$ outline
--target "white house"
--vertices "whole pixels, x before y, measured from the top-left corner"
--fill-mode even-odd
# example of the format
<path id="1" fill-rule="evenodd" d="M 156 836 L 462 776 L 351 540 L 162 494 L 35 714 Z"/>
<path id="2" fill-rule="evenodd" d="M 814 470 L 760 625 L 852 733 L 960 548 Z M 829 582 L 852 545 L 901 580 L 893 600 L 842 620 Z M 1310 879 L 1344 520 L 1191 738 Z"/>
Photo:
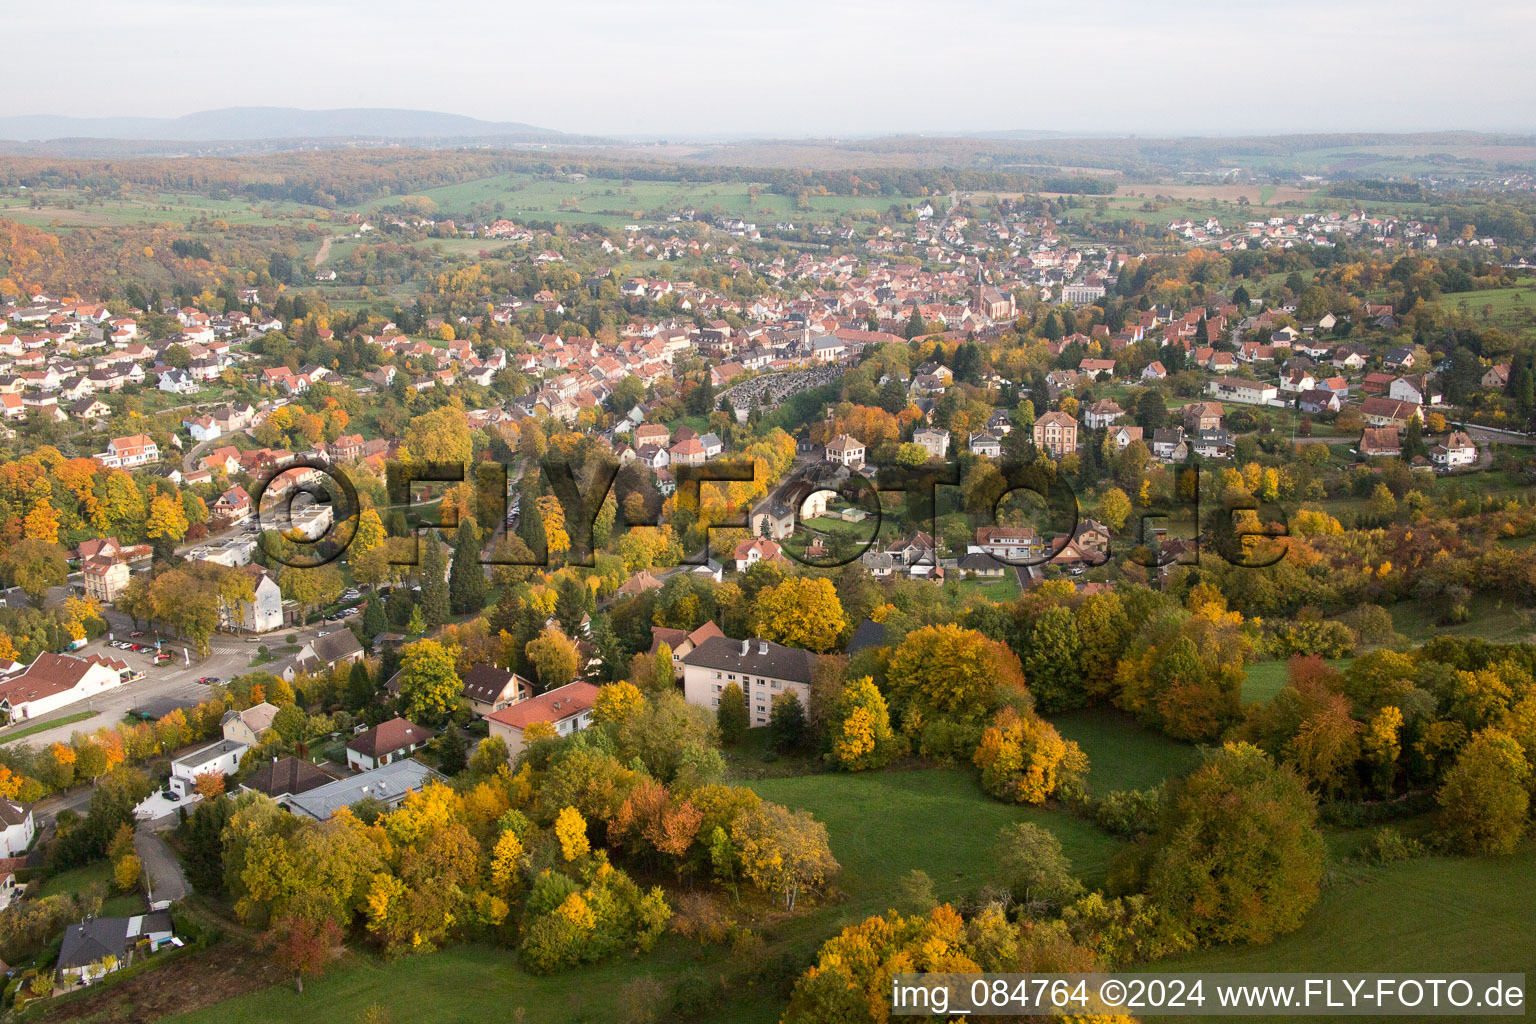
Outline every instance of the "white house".
<path id="1" fill-rule="evenodd" d="M 271 575 L 257 566 L 246 566 L 245 570 L 252 576 L 254 599 L 250 601 L 240 600 L 231 605 L 221 603 L 221 625 L 227 629 L 238 629 L 253 633 L 263 633 L 280 628 L 283 624 L 282 598 L 280 588 Z"/>
<path id="2" fill-rule="evenodd" d="M 197 381 L 186 370 L 171 368 L 159 375 L 158 389 L 164 392 L 182 395 L 186 395 L 196 392 L 199 386 Z"/>
<path id="3" fill-rule="evenodd" d="M 1477 461 L 1478 453 L 1477 447 L 1468 434 L 1462 431 L 1452 431 L 1444 441 L 1431 447 L 1428 456 L 1437 468 L 1448 470 L 1472 465 Z"/>
<path id="4" fill-rule="evenodd" d="M 1265 404 L 1278 398 L 1279 390 L 1277 385 L 1264 382 L 1232 377 L 1222 376 L 1211 379 L 1207 385 L 1208 393 L 1219 399 L 1254 405 Z"/>
<path id="5" fill-rule="evenodd" d="M 987 458 L 998 458 L 1001 454 L 1001 444 L 999 438 L 987 431 L 968 435 L 968 447 L 973 454 Z"/>
<path id="6" fill-rule="evenodd" d="M 9 800 L 0 799 L 0 858 L 20 857 L 25 854 L 31 843 L 35 834 L 35 826 L 31 810 Z"/>
<path id="7" fill-rule="evenodd" d="M 234 774 L 244 753 L 250 748 L 247 744 L 226 738 L 192 752 L 172 761 L 169 788 L 183 797 L 194 791 L 197 777 L 204 774 L 215 773 L 225 776 Z"/>
<path id="8" fill-rule="evenodd" d="M 130 668 L 125 662 L 96 655 L 84 659 L 44 651 L 22 672 L 0 683 L 0 718 L 13 722 L 36 717 L 121 685 Z"/>
<path id="9" fill-rule="evenodd" d="M 751 725 L 756 727 L 768 725 L 773 698 L 789 692 L 805 707 L 809 706 L 810 687 L 816 663 L 816 654 L 760 639 L 736 640 L 722 636 L 707 639 L 683 658 L 684 691 L 687 702 L 712 710 L 718 708 L 720 696 L 725 687 L 733 683 L 741 687 L 746 697 Z"/>
<path id="10" fill-rule="evenodd" d="M 347 744 L 347 758 L 349 767 L 357 771 L 369 770 L 387 765 L 396 760 L 407 758 L 436 735 L 434 731 L 401 717 L 396 717 L 362 733 Z"/>
<path id="11" fill-rule="evenodd" d="M 829 441 L 825 449 L 826 460 L 843 466 L 856 469 L 863 467 L 866 450 L 864 443 L 847 434 L 841 434 Z"/>
<path id="12" fill-rule="evenodd" d="M 1044 543 L 1032 527 L 1000 527 L 979 527 L 976 531 L 976 542 L 972 547 L 977 551 L 1007 562 L 1015 562 L 1042 557 L 1044 553 Z"/>

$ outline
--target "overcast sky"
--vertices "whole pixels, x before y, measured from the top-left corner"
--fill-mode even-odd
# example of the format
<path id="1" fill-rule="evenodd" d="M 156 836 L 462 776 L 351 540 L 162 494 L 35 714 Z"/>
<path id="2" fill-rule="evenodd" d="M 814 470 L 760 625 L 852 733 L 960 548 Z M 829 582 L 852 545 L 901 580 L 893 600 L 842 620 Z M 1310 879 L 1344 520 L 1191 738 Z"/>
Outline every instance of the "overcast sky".
<path id="1" fill-rule="evenodd" d="M 222 106 L 393 107 L 436 110 L 576 132 L 660 134 L 775 133 L 798 135 L 1023 129 L 1196 134 L 1297 131 L 1536 128 L 1529 66 L 1536 33 L 1536 4 L 1520 0 L 956 0 L 936 4 L 905 0 L 572 0 L 529 4 L 515 0 L 143 0 L 58 0 L 15 6 L 6 17 L 4 114 L 173 116 Z"/>

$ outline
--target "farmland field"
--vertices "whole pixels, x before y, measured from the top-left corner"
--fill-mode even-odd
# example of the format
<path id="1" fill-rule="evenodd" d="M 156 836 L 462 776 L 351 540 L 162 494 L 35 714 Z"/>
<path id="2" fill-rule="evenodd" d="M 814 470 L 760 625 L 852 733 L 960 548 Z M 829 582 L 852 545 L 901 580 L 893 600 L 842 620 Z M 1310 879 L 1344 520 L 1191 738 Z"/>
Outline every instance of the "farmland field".
<path id="1" fill-rule="evenodd" d="M 505 174 L 422 191 L 444 213 L 463 212 L 478 204 L 502 204 L 496 215 L 510 219 L 598 224 L 609 227 L 662 218 L 647 215 L 679 213 L 691 208 L 700 213 L 740 217 L 770 227 L 777 220 L 831 221 L 843 215 L 876 214 L 895 204 L 906 205 L 918 199 L 886 196 L 809 196 L 810 210 L 796 210 L 796 197 L 761 190 L 754 200 L 752 184 L 738 182 L 668 182 L 589 178 L 584 180 L 540 178 L 525 174 Z"/>
<path id="2" fill-rule="evenodd" d="M 1476 322 L 1514 330 L 1536 330 L 1536 280 L 1525 285 L 1476 291 L 1446 293 L 1440 296 L 1437 304 L 1443 309 L 1462 312 Z"/>

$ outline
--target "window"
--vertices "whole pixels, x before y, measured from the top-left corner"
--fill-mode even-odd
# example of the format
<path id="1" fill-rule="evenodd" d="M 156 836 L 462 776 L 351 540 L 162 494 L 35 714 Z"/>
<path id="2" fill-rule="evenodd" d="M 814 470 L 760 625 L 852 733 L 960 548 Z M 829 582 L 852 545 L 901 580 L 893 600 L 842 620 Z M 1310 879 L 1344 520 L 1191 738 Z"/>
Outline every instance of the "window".
<path id="1" fill-rule="evenodd" d="M 720 703 L 719 697 L 712 699 L 712 707 L 718 707 Z"/>
<path id="2" fill-rule="evenodd" d="M 774 679 L 771 684 L 771 688 L 775 690 L 780 690 L 782 687 L 780 681 Z"/>
<path id="3" fill-rule="evenodd" d="M 722 684 L 714 684 L 713 689 L 714 693 L 718 694 L 722 692 L 723 688 Z"/>
<path id="4" fill-rule="evenodd" d="M 757 705 L 756 710 L 760 713 L 765 712 L 765 706 L 761 705 Z"/>

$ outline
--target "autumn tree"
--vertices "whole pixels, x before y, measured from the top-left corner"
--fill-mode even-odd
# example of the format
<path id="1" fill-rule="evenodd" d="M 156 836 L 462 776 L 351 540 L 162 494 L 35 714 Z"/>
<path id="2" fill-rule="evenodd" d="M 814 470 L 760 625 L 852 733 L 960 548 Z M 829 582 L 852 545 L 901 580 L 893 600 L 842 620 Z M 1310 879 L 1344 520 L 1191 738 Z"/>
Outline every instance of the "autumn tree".
<path id="1" fill-rule="evenodd" d="M 1529 782 L 1533 771 L 1519 743 L 1506 732 L 1487 728 L 1475 734 L 1458 755 L 1436 797 L 1440 806 L 1439 821 L 1449 845 L 1462 853 L 1512 853 L 1524 834 L 1530 809 Z"/>
<path id="2" fill-rule="evenodd" d="M 1016 901 L 1027 907 L 1045 902 L 1061 905 L 1075 899 L 1084 888 L 1072 872 L 1071 863 L 1064 853 L 1059 839 L 1051 832 L 1033 823 L 1020 822 L 1004 827 L 999 833 L 993 855 L 1000 879 L 1008 888 Z"/>
<path id="3" fill-rule="evenodd" d="M 333 920 L 328 918 L 318 922 L 301 916 L 284 916 L 260 937 L 261 946 L 271 951 L 274 962 L 282 972 L 293 974 L 298 993 L 303 993 L 303 981 L 306 976 L 315 977 L 321 975 L 340 949 L 343 937 L 340 926 Z"/>
<path id="4" fill-rule="evenodd" d="M 1201 942 L 1266 942 L 1298 928 L 1319 897 L 1325 851 L 1322 837 L 1316 826 L 1316 802 L 1293 770 L 1275 766 L 1260 748 L 1244 743 L 1229 743 L 1178 786 L 1169 799 L 1160 831 L 1151 844 L 1148 895 L 1181 919 Z"/>
<path id="5" fill-rule="evenodd" d="M 20 587 L 34 604 L 40 605 L 50 587 L 64 585 L 68 571 L 66 551 L 55 543 L 44 540 L 24 539 L 0 546 L 0 578 L 6 585 Z"/>
<path id="6" fill-rule="evenodd" d="M 749 729 L 749 715 L 746 698 L 742 688 L 738 683 L 732 682 L 727 684 L 720 694 L 717 712 L 717 721 L 722 743 L 727 746 L 734 746 L 744 739 Z"/>
<path id="7" fill-rule="evenodd" d="M 892 729 L 887 704 L 871 677 L 866 676 L 845 684 L 834 705 L 827 730 L 831 743 L 830 757 L 833 762 L 849 771 L 861 771 L 885 766 L 900 750 L 900 740 Z"/>
<path id="8" fill-rule="evenodd" d="M 900 717 L 902 732 L 929 752 L 942 752 L 946 729 L 972 730 L 976 734 L 964 746 L 968 748 L 979 735 L 979 726 L 998 704 L 1000 694 L 1024 695 L 1024 677 L 1016 654 L 976 631 L 944 624 L 911 631 L 893 652 L 886 675 L 888 693 Z"/>
<path id="9" fill-rule="evenodd" d="M 1058 793 L 1080 791 L 1088 769 L 1088 759 L 1075 742 L 1063 739 L 1054 726 L 1032 714 L 1022 715 L 1010 706 L 1000 711 L 994 724 L 984 731 L 972 759 L 980 770 L 983 789 L 995 796 L 1015 802 L 1037 804 Z"/>
<path id="10" fill-rule="evenodd" d="M 412 721 L 427 725 L 438 725 L 456 710 L 461 700 L 463 684 L 455 669 L 457 649 L 445 647 L 437 641 L 424 639 L 410 645 L 405 650 L 400 669 L 400 695 L 401 713 Z"/>
<path id="11" fill-rule="evenodd" d="M 771 641 L 820 653 L 832 651 L 847 625 L 833 582 L 825 578 L 795 577 L 760 591 L 750 617 L 750 628 L 758 636 Z"/>
<path id="12" fill-rule="evenodd" d="M 525 649 L 528 660 L 533 665 L 541 686 L 545 690 L 564 685 L 575 679 L 580 668 L 579 656 L 575 643 L 554 625 L 546 627 L 536 638 L 528 642 Z"/>
<path id="13" fill-rule="evenodd" d="M 763 802 L 739 815 L 731 825 L 730 837 L 740 859 L 743 873 L 761 891 L 783 897 L 787 911 L 792 911 L 801 892 L 816 889 L 840 869 L 829 848 L 826 827 L 805 811 L 792 811 L 778 804 Z"/>

